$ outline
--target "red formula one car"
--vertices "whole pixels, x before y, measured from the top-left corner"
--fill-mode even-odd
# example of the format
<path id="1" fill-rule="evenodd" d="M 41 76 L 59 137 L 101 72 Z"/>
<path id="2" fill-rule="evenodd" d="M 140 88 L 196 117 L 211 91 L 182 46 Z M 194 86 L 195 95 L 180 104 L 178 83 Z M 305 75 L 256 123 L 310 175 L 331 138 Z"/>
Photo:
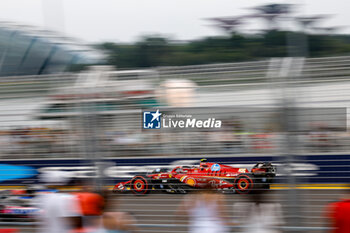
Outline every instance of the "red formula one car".
<path id="1" fill-rule="evenodd" d="M 171 170 L 164 168 L 159 168 L 149 173 L 136 175 L 130 180 L 125 182 L 121 182 L 115 185 L 113 189 L 114 192 L 126 192 L 130 191 L 137 195 L 143 195 L 155 190 L 159 190 L 171 193 L 186 193 L 195 189 L 204 189 L 209 188 L 219 190 L 225 192 L 234 192 L 242 194 L 248 193 L 254 190 L 263 189 L 269 189 L 269 186 L 273 178 L 276 174 L 276 168 L 271 163 L 263 162 L 257 163 L 250 171 L 246 168 L 238 168 L 221 164 L 208 162 L 203 158 L 198 166 L 178 166 Z"/>

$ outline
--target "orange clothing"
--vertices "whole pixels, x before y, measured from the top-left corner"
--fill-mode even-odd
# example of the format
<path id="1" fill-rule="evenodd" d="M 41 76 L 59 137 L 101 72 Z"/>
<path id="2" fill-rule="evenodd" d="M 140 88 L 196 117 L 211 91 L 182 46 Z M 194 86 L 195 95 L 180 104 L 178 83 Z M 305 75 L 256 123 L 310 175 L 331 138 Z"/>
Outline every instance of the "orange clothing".
<path id="1" fill-rule="evenodd" d="M 330 218 L 332 222 L 332 227 L 336 228 L 332 231 L 335 233 L 349 233 L 350 231 L 350 199 L 346 200 L 345 200 L 338 202 L 333 203 L 328 206 L 329 207 L 329 211 L 328 213 Z"/>
<path id="2" fill-rule="evenodd" d="M 83 217 L 84 216 L 97 216 L 102 214 L 102 210 L 104 205 L 104 201 L 102 197 L 99 194 L 87 192 L 77 192 L 79 193 L 75 193 L 75 194 L 79 200 L 81 207 Z"/>

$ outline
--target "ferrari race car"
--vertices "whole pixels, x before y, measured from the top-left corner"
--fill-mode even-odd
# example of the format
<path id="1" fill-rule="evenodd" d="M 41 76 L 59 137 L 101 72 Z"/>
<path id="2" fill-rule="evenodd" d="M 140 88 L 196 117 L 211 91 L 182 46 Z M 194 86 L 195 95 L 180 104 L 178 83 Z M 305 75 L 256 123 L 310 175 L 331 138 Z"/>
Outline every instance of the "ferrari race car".
<path id="1" fill-rule="evenodd" d="M 195 189 L 213 189 L 225 192 L 228 192 L 244 194 L 249 193 L 255 190 L 268 189 L 272 181 L 276 174 L 276 168 L 271 163 L 265 162 L 260 162 L 254 165 L 250 171 L 246 168 L 238 168 L 231 166 L 215 163 L 208 162 L 203 158 L 198 166 L 178 166 L 171 170 L 164 168 L 159 168 L 149 173 L 136 175 L 129 181 L 117 183 L 113 188 L 113 192 L 119 193 L 131 191 L 133 193 L 137 195 L 142 195 L 150 193 L 152 191 L 159 190 L 170 193 L 186 193 Z"/>

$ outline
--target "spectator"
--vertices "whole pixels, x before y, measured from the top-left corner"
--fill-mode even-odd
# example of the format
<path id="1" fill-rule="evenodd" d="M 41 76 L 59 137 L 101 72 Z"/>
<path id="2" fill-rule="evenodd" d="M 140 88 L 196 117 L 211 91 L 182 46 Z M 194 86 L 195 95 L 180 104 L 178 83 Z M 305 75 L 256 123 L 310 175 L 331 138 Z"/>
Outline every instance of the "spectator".
<path id="1" fill-rule="evenodd" d="M 135 222 L 134 218 L 128 213 L 124 212 L 105 212 L 102 218 L 102 221 L 103 229 L 102 229 L 95 233 L 122 233 L 133 232 L 136 230 L 135 225 L 134 227 Z"/>
<path id="2" fill-rule="evenodd" d="M 82 185 L 84 181 L 78 181 L 81 186 L 81 191 L 77 192 L 74 193 L 78 200 L 80 205 L 82 216 L 82 228 L 77 232 L 89 232 L 93 230 L 96 230 L 100 225 L 100 218 L 102 214 L 104 206 L 104 200 L 102 196 L 93 191 L 91 187 L 87 185 Z"/>
<path id="3" fill-rule="evenodd" d="M 349 233 L 350 231 L 350 191 L 348 188 L 347 193 L 347 195 L 345 195 L 344 199 L 341 200 L 337 202 L 333 203 L 328 206 L 327 216 L 330 222 L 330 226 L 333 228 L 332 232 L 337 233 Z"/>
<path id="4" fill-rule="evenodd" d="M 47 192 L 40 194 L 36 199 L 37 206 L 43 211 L 38 215 L 39 221 L 42 225 L 38 228 L 38 232 L 47 233 L 47 232 L 54 233 L 66 233 L 70 232 L 74 229 L 80 227 L 81 223 L 81 212 L 78 200 L 75 196 L 68 193 L 57 191 L 58 192 L 53 191 L 51 192 Z M 57 171 L 52 171 L 43 174 L 42 178 L 49 188 L 56 190 L 60 188 L 64 185 L 68 183 L 68 179 L 65 172 Z"/>
<path id="5" fill-rule="evenodd" d="M 227 227 L 228 223 L 225 221 L 226 217 L 225 199 L 223 195 L 215 192 L 212 190 L 204 190 L 198 193 L 186 196 L 179 208 L 177 212 L 177 216 L 182 216 L 187 217 L 189 229 L 189 233 L 222 233 L 229 232 Z"/>
<path id="6" fill-rule="evenodd" d="M 92 231 L 92 233 L 122 233 L 135 232 L 137 229 L 135 225 L 136 224 L 136 220 L 134 219 L 132 215 L 126 212 L 121 212 L 115 211 L 115 204 L 113 210 L 112 208 L 113 206 L 108 197 L 106 197 L 105 202 L 105 207 L 106 207 L 105 211 L 102 216 L 102 219 L 100 229 L 96 230 L 97 231 Z"/>
<path id="7" fill-rule="evenodd" d="M 250 194 L 249 198 L 252 199 L 248 202 L 242 202 L 234 204 L 234 222 L 242 227 L 240 232 L 253 233 L 277 233 L 282 232 L 277 228 L 284 224 L 281 207 L 279 203 L 267 202 L 264 197 L 262 190 L 257 190 L 255 194 Z"/>

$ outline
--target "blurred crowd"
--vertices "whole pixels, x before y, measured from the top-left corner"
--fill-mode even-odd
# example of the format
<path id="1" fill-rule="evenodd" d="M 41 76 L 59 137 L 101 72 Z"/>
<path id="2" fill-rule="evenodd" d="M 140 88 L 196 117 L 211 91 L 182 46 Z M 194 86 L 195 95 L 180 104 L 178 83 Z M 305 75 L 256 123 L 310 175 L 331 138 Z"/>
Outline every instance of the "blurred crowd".
<path id="1" fill-rule="evenodd" d="M 14 220 L 30 218 L 36 222 L 36 232 L 83 233 L 117 233 L 138 232 L 146 229 L 139 222 L 142 216 L 135 216 L 130 212 L 121 210 L 118 196 L 111 196 L 112 192 L 108 190 L 97 190 L 86 181 L 76 180 L 72 183 L 62 172 L 55 171 L 45 176 L 45 185 L 39 186 L 25 190 L 9 190 L 1 192 L 1 197 L 5 196 L 14 200 L 25 199 L 28 204 L 22 206 L 22 212 L 4 212 L 5 206 L 9 205 L 3 197 L 0 207 L 0 216 L 7 216 L 7 221 L 12 218 Z M 171 225 L 179 227 L 186 226 L 184 232 L 195 233 L 223 233 L 230 232 L 261 233 L 275 233 L 284 232 L 288 227 L 286 219 L 286 212 L 289 206 L 284 206 L 274 198 L 272 190 L 256 190 L 237 199 L 232 206 L 227 201 L 226 195 L 211 189 L 202 189 L 181 197 L 182 201 L 168 209 L 174 213 Z M 345 194 L 342 199 L 323 206 L 324 225 L 325 232 L 344 233 L 350 231 L 350 188 Z M 20 232 L 15 228 L 10 228 L 14 231 L 0 231 L 1 232 Z M 20 208 L 17 201 L 17 205 L 11 204 L 14 208 Z M 148 226 L 151 232 L 152 226 Z"/>
<path id="2" fill-rule="evenodd" d="M 55 171 L 45 173 L 40 179 L 39 184 L 29 185 L 26 189 L 4 190 L 0 191 L 0 221 L 29 222 L 34 223 L 36 232 L 67 233 L 112 233 L 133 232 L 137 229 L 135 218 L 130 213 L 118 211 L 117 203 L 115 199 L 111 200 L 111 193 L 107 190 L 98 190 L 85 180 L 77 179 L 70 179 L 65 172 Z M 21 232 L 15 227 L 10 229 L 4 229 L 0 228 L 0 232 Z"/>
<path id="3" fill-rule="evenodd" d="M 62 191 L 69 184 L 68 179 L 63 172 L 47 173 L 44 179 L 49 190 L 42 192 L 34 199 L 34 204 L 41 210 L 35 215 L 40 224 L 37 228 L 37 232 L 78 233 L 91 233 L 132 232 L 136 229 L 135 220 L 129 213 L 116 211 L 116 208 L 110 208 L 114 206 L 111 202 L 107 191 L 95 189 L 90 185 L 85 184 L 88 181 L 76 180 L 72 183 L 76 189 L 68 191 Z"/>
<path id="4" fill-rule="evenodd" d="M 21 127 L 8 130 L 4 130 L 0 131 L 0 138 L 1 158 L 15 158 L 15 155 L 21 155 L 21 158 L 31 158 L 35 157 L 48 156 L 49 153 L 68 153 L 74 151 L 74 147 L 77 145 L 77 141 L 71 140 L 75 135 L 66 130 L 44 127 Z"/>
<path id="5" fill-rule="evenodd" d="M 284 138 L 284 133 L 270 131 L 262 132 L 252 132 L 239 128 L 228 126 L 221 129 L 201 129 L 194 131 L 160 130 L 150 130 L 146 131 L 136 130 L 126 130 L 108 129 L 94 136 L 99 143 L 97 149 L 103 156 L 110 157 L 120 156 L 165 155 L 196 155 L 204 153 L 210 155 L 244 153 L 280 153 Z M 61 157 L 80 157 L 86 142 L 85 136 L 72 130 L 41 127 L 28 128 L 18 128 L 0 131 L 0 154 L 1 158 L 11 159 L 19 155 L 23 158 L 57 157 L 58 153 Z M 349 132 L 333 130 L 326 128 L 319 128 L 311 131 L 299 132 L 295 135 L 298 151 L 304 153 L 333 152 L 344 152 L 350 150 L 349 142 L 350 138 Z"/>

